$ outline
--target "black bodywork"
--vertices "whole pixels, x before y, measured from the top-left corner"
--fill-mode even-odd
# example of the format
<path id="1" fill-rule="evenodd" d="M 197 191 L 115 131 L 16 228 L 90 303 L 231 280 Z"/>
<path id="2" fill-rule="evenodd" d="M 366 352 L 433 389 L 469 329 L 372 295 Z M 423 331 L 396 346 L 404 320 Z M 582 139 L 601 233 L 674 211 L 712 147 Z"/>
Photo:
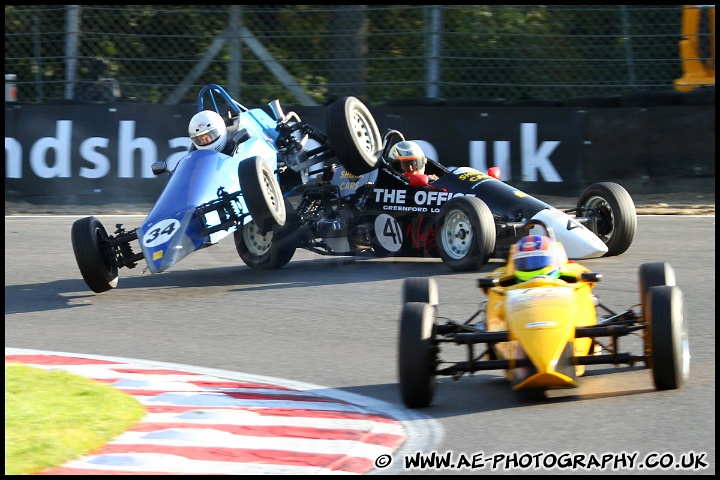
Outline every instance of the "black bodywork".
<path id="1" fill-rule="evenodd" d="M 389 255 L 415 257 L 438 257 L 435 227 L 443 204 L 456 196 L 476 196 L 485 202 L 493 214 L 497 231 L 495 257 L 505 258 L 510 246 L 520 237 L 523 221 L 541 210 L 551 206 L 485 173 L 465 168 L 451 170 L 429 158 L 425 173 L 439 178 L 426 187 L 410 186 L 409 181 L 382 158 L 378 168 L 364 175 L 353 175 L 340 165 L 323 166 L 311 171 L 312 181 L 294 188 L 285 195 L 295 209 L 288 221 L 295 222 L 299 234 L 297 246 L 323 255 L 342 255 L 367 253 L 380 257 Z M 402 246 L 393 251 L 382 246 L 381 238 L 392 239 Z M 389 222 L 387 216 L 392 217 L 397 223 Z"/>

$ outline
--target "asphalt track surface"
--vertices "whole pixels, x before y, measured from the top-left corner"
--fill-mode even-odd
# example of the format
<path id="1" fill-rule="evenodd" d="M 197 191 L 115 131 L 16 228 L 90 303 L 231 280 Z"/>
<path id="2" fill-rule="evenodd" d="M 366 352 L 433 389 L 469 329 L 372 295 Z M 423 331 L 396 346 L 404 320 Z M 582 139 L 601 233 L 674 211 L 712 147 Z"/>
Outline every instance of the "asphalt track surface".
<path id="1" fill-rule="evenodd" d="M 158 275 L 123 269 L 117 289 L 97 296 L 88 290 L 77 270 L 70 242 L 70 227 L 77 216 L 11 217 L 6 218 L 5 353 L 42 356 L 58 353 L 84 365 L 91 359 L 113 367 L 67 367 L 124 388 L 158 412 L 137 432 L 128 432 L 106 447 L 108 455 L 144 436 L 154 435 L 153 445 L 170 440 L 180 450 L 195 438 L 199 446 L 235 448 L 253 461 L 229 463 L 247 473 L 273 473 L 296 467 L 302 472 L 466 474 L 487 473 L 545 473 L 715 474 L 715 216 L 649 216 L 641 215 L 634 245 L 622 256 L 583 262 L 604 276 L 596 291 L 604 303 L 619 310 L 638 303 L 637 269 L 644 262 L 669 261 L 683 290 L 692 354 L 690 379 L 681 390 L 656 392 L 648 368 L 592 366 L 576 390 L 552 392 L 545 399 L 525 402 L 514 395 L 501 372 L 484 372 L 455 381 L 443 377 L 430 408 L 406 410 L 400 400 L 396 380 L 397 332 L 402 280 L 410 276 L 432 276 L 439 282 L 441 314 L 458 320 L 470 316 L 481 299 L 474 280 L 496 266 L 492 263 L 476 273 L 453 273 L 435 259 L 368 259 L 330 258 L 300 251 L 283 270 L 253 271 L 241 263 L 230 240 L 191 255 L 169 271 Z M 306 407 L 329 404 L 336 415 L 344 404 L 362 417 L 365 426 L 307 425 Z M 245 409 L 269 411 L 277 400 L 305 423 L 250 420 Z M 449 453 L 456 467 L 406 469 L 406 457 Z M 151 473 L 173 473 L 154 470 L 167 453 L 122 457 L 133 469 Z M 584 461 L 585 467 L 524 467 L 523 462 L 535 458 L 550 462 L 564 453 Z M 700 460 L 697 468 L 658 468 L 642 462 L 657 459 Z M 98 216 L 105 225 L 137 226 L 142 216 Z M 222 430 L 187 425 L 216 411 Z M 200 457 L 165 463 L 189 473 L 205 459 Z M 483 466 L 459 468 L 461 457 L 487 460 Z M 90 467 L 115 468 L 100 451 Z M 388 453 L 390 467 L 379 470 L 369 463 Z M 220 407 L 208 403 L 207 398 L 233 398 Z M 603 467 L 591 467 L 591 458 L 606 459 Z M 285 452 L 286 464 L 276 465 L 279 451 Z M 325 426 L 333 438 L 316 435 Z M 313 454 L 322 461 L 301 463 Z M 270 438 L 283 446 L 267 446 Z M 179 414 L 191 414 L 179 419 L 166 414 Z M 627 349 L 639 347 L 627 339 Z"/>

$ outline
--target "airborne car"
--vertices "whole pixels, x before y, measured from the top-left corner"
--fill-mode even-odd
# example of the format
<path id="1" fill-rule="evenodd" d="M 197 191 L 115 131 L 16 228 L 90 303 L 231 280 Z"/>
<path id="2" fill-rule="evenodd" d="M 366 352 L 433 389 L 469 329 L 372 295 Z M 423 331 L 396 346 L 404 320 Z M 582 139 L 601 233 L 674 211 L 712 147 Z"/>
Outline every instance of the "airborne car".
<path id="1" fill-rule="evenodd" d="M 194 144 L 171 171 L 163 160 L 154 164 L 153 171 L 156 175 L 169 174 L 167 183 L 148 215 L 139 226 L 128 230 L 119 223 L 111 234 L 98 219 L 92 216 L 79 219 L 72 224 L 71 235 L 74 254 L 82 276 L 89 288 L 98 294 L 117 287 L 120 268 L 134 268 L 143 261 L 152 274 L 164 272 L 195 251 L 213 246 L 238 229 L 262 235 L 286 223 L 286 208 L 277 174 L 289 165 L 298 171 L 306 165 L 324 161 L 336 161 L 339 154 L 348 162 L 374 162 L 380 145 L 374 121 L 364 105 L 355 99 L 341 99 L 328 107 L 326 122 L 334 126 L 328 135 L 300 121 L 296 113 L 285 115 L 277 99 L 269 104 L 274 118 L 259 108 L 249 109 L 235 100 L 219 85 L 210 84 L 203 87 L 198 94 L 197 111 L 212 110 L 223 117 L 231 140 L 230 151 L 198 150 Z M 368 136 L 369 124 L 375 129 L 376 136 Z M 303 147 L 311 139 L 312 151 Z"/>

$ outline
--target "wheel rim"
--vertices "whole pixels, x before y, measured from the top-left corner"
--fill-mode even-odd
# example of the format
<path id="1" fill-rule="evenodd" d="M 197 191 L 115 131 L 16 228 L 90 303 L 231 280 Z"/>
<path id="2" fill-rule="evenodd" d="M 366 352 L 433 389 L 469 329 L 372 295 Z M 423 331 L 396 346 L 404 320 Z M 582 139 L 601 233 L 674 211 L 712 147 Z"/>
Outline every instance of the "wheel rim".
<path id="1" fill-rule="evenodd" d="M 358 112 L 353 112 L 352 117 L 352 125 L 360 147 L 370 153 L 374 153 L 379 149 L 374 140 L 372 133 L 373 130 L 371 126 L 372 124 L 366 116 Z"/>
<path id="2" fill-rule="evenodd" d="M 612 237 L 613 233 L 614 217 L 612 209 L 610 205 L 603 197 L 597 196 L 592 196 L 585 202 L 584 209 L 586 212 L 590 212 L 592 217 L 595 231 L 594 232 L 598 237 L 602 239 L 606 245 Z"/>
<path id="3" fill-rule="evenodd" d="M 112 277 L 116 277 L 118 274 L 118 267 L 114 263 L 114 256 L 111 248 L 105 248 L 105 243 L 107 239 L 106 233 L 100 228 L 96 228 L 95 233 L 97 241 L 97 245 L 99 245 L 103 263 L 108 274 Z"/>
<path id="4" fill-rule="evenodd" d="M 686 325 L 683 318 L 682 324 L 680 330 L 680 337 L 679 342 L 680 348 L 681 374 L 683 379 L 687 379 L 689 377 L 690 363 L 690 354 L 687 330 Z"/>
<path id="5" fill-rule="evenodd" d="M 274 178 L 270 172 L 263 170 L 263 184 L 272 208 L 275 213 L 280 214 L 282 211 L 280 202 L 285 202 L 281 197 L 281 193 L 276 189 L 276 182 Z M 284 206 L 284 203 L 281 204 Z"/>
<path id="6" fill-rule="evenodd" d="M 463 211 L 455 210 L 448 213 L 444 221 L 441 233 L 441 240 L 443 248 L 449 257 L 456 260 L 465 258 L 471 249 L 473 240 L 473 234 L 471 222 L 467 215 Z"/>
<path id="7" fill-rule="evenodd" d="M 273 234 L 271 230 L 264 235 L 261 234 L 259 229 L 255 223 L 252 221 L 242 227 L 243 229 L 242 235 L 248 252 L 255 256 L 259 257 L 265 254 L 270 250 L 272 244 Z"/>

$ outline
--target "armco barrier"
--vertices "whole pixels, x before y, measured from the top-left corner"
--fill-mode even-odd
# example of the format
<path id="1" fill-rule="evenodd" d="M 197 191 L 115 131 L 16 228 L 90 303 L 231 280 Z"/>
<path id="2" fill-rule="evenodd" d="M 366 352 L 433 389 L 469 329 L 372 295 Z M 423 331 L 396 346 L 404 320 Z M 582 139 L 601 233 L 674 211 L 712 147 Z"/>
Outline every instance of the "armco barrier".
<path id="1" fill-rule="evenodd" d="M 674 177 L 705 178 L 714 186 L 715 166 L 715 102 L 706 105 L 628 106 L 613 108 L 511 106 L 379 106 L 370 108 L 381 130 L 397 128 L 408 138 L 420 141 L 428 155 L 447 165 L 470 165 L 482 170 L 494 165 L 502 168 L 504 180 L 527 192 L 551 195 L 576 195 L 587 184 L 600 181 L 633 182 L 644 180 L 646 193 L 653 193 L 654 180 Z M 188 122 L 195 110 L 195 105 L 165 106 L 127 103 L 105 104 L 29 104 L 5 102 L 5 199 L 49 199 L 71 196 L 81 202 L 153 202 L 166 182 L 167 176 L 154 177 L 149 166 L 155 161 L 164 158 L 172 167 L 184 154 L 191 143 L 186 135 Z M 304 120 L 321 129 L 326 128 L 324 107 L 292 107 Z M 674 182 L 657 181 L 657 188 L 666 191 L 676 187 Z"/>

